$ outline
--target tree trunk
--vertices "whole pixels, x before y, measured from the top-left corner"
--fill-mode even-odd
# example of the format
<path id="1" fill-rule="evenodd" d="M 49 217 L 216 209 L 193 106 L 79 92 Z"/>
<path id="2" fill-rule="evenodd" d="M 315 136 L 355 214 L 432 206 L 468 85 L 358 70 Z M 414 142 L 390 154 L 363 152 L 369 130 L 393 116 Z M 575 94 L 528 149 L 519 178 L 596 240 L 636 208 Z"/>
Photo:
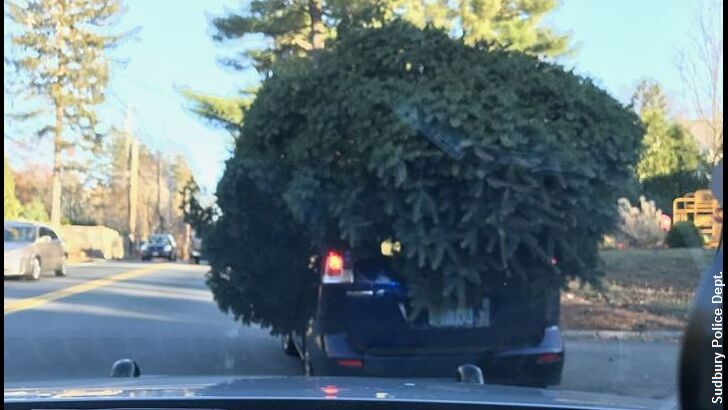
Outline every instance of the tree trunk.
<path id="1" fill-rule="evenodd" d="M 164 222 L 164 218 L 162 214 L 161 203 L 162 176 L 161 170 L 161 166 L 162 158 L 161 153 L 158 153 L 157 160 L 157 200 L 156 209 L 159 222 L 159 233 L 163 233 L 165 229 Z"/>
<path id="2" fill-rule="evenodd" d="M 310 36 L 312 49 L 317 50 L 324 48 L 324 39 L 323 35 L 324 31 L 324 27 L 322 19 L 322 11 L 321 0 L 309 0 L 309 12 L 311 23 L 311 32 Z"/>
<path id="3" fill-rule="evenodd" d="M 63 108 L 57 104 L 56 107 L 56 118 L 54 134 L 54 153 L 53 162 L 52 185 L 51 210 L 51 224 L 58 226 L 61 224 L 61 188 L 62 190 L 60 173 L 62 168 L 61 159 L 61 151 L 63 147 L 62 132 L 62 128 Z"/>
<path id="4" fill-rule="evenodd" d="M 184 225 L 185 229 L 184 239 L 183 254 L 183 259 L 189 259 L 191 256 L 190 252 L 191 248 L 191 228 L 190 224 L 185 223 Z"/>
<path id="5" fill-rule="evenodd" d="M 131 251 L 134 252 L 137 239 L 136 224 L 137 220 L 138 188 L 139 160 L 138 161 L 139 151 L 139 145 L 135 138 L 131 137 L 129 157 L 129 170 L 128 193 L 128 227 L 132 246 Z"/>

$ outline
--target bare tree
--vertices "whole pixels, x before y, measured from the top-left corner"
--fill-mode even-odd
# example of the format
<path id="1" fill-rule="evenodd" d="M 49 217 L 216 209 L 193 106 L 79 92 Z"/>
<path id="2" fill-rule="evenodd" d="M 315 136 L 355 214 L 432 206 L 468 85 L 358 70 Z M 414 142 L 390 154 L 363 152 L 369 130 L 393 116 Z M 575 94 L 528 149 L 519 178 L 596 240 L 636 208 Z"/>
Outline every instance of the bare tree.
<path id="1" fill-rule="evenodd" d="M 695 31 L 690 38 L 690 44 L 689 48 L 679 53 L 677 59 L 677 66 L 682 78 L 686 94 L 693 107 L 694 114 L 707 131 L 708 137 L 708 160 L 714 165 L 722 159 L 723 137 L 723 106 L 722 102 L 723 94 L 723 9 L 722 0 L 700 1 L 700 6 L 696 15 Z"/>

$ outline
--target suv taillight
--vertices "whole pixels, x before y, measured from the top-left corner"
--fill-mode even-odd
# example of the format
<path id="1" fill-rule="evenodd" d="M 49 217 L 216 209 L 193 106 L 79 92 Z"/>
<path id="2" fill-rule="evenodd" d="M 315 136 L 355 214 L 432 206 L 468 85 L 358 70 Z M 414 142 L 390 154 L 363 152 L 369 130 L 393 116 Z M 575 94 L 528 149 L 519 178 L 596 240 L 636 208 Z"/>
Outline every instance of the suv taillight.
<path id="1" fill-rule="evenodd" d="M 323 277 L 322 279 L 323 283 L 353 283 L 353 272 L 352 272 L 350 259 L 348 253 L 343 255 L 337 252 L 329 251 L 324 261 L 323 273 Z"/>

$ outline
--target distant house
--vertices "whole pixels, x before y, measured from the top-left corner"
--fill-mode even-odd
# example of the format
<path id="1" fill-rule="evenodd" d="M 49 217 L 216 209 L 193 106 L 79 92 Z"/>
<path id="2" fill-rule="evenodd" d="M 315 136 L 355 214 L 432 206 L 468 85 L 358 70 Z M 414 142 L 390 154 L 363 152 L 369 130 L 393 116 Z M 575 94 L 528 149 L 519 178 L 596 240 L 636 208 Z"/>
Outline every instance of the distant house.
<path id="1" fill-rule="evenodd" d="M 707 153 L 710 147 L 713 136 L 709 124 L 703 120 L 679 120 L 678 123 L 686 129 L 694 138 L 698 146 L 699 151 L 702 153 Z"/>

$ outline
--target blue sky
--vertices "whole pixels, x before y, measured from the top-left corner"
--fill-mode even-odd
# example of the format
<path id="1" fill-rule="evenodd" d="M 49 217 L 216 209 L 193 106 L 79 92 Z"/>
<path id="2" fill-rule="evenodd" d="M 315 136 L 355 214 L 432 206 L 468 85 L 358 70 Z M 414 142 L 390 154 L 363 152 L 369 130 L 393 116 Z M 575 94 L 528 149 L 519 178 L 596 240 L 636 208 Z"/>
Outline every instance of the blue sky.
<path id="1" fill-rule="evenodd" d="M 130 104 L 133 112 L 133 128 L 144 144 L 166 152 L 184 154 L 204 188 L 212 192 L 221 174 L 231 141 L 228 133 L 207 126 L 186 110 L 177 89 L 183 87 L 230 97 L 240 90 L 256 83 L 257 77 L 254 72 L 233 72 L 221 67 L 215 60 L 230 49 L 213 42 L 210 37 L 209 16 L 219 14 L 227 8 L 239 9 L 244 2 L 239 0 L 212 1 L 192 0 L 127 0 L 128 10 L 119 22 L 118 28 L 142 27 L 136 39 L 126 43 L 114 51 L 114 57 L 130 59 L 127 67 L 115 66 L 108 99 L 100 114 L 107 122 L 122 125 L 126 104 Z M 565 65 L 575 67 L 577 72 L 591 77 L 602 87 L 624 102 L 639 79 L 649 77 L 659 81 L 676 102 L 676 109 L 680 112 L 681 82 L 674 63 L 675 54 L 686 42 L 696 2 L 689 0 L 563 0 L 559 8 L 548 17 L 547 24 L 558 31 L 571 33 L 578 50 L 575 56 L 561 61 Z"/>
<path id="2" fill-rule="evenodd" d="M 187 110 L 178 90 L 184 88 L 220 95 L 232 96 L 239 90 L 258 82 L 255 72 L 234 72 L 219 65 L 216 58 L 226 53 L 228 48 L 213 42 L 210 35 L 209 16 L 222 13 L 226 9 L 238 9 L 241 1 L 223 1 L 127 0 L 127 10 L 120 23 L 121 28 L 141 27 L 141 31 L 131 40 L 116 50 L 114 55 L 129 60 L 127 67 L 116 69 L 110 87 L 112 92 L 108 103 L 109 115 L 117 118 L 116 123 L 123 123 L 126 103 L 132 106 L 133 128 L 143 143 L 156 150 L 170 153 L 183 153 L 200 182 L 209 192 L 213 192 L 231 145 L 231 137 L 225 132 L 206 125 Z"/>
<path id="3" fill-rule="evenodd" d="M 548 24 L 558 30 L 571 33 L 578 51 L 575 56 L 564 60 L 563 64 L 576 67 L 577 72 L 593 77 L 600 86 L 621 100 L 627 99 L 639 80 L 647 77 L 659 81 L 678 106 L 682 97 L 682 82 L 675 64 L 675 57 L 681 48 L 688 45 L 688 38 L 693 32 L 694 17 L 698 1 L 694 0 L 563 0 L 560 7 L 548 17 Z M 685 107 L 675 106 L 675 110 L 680 111 Z"/>

